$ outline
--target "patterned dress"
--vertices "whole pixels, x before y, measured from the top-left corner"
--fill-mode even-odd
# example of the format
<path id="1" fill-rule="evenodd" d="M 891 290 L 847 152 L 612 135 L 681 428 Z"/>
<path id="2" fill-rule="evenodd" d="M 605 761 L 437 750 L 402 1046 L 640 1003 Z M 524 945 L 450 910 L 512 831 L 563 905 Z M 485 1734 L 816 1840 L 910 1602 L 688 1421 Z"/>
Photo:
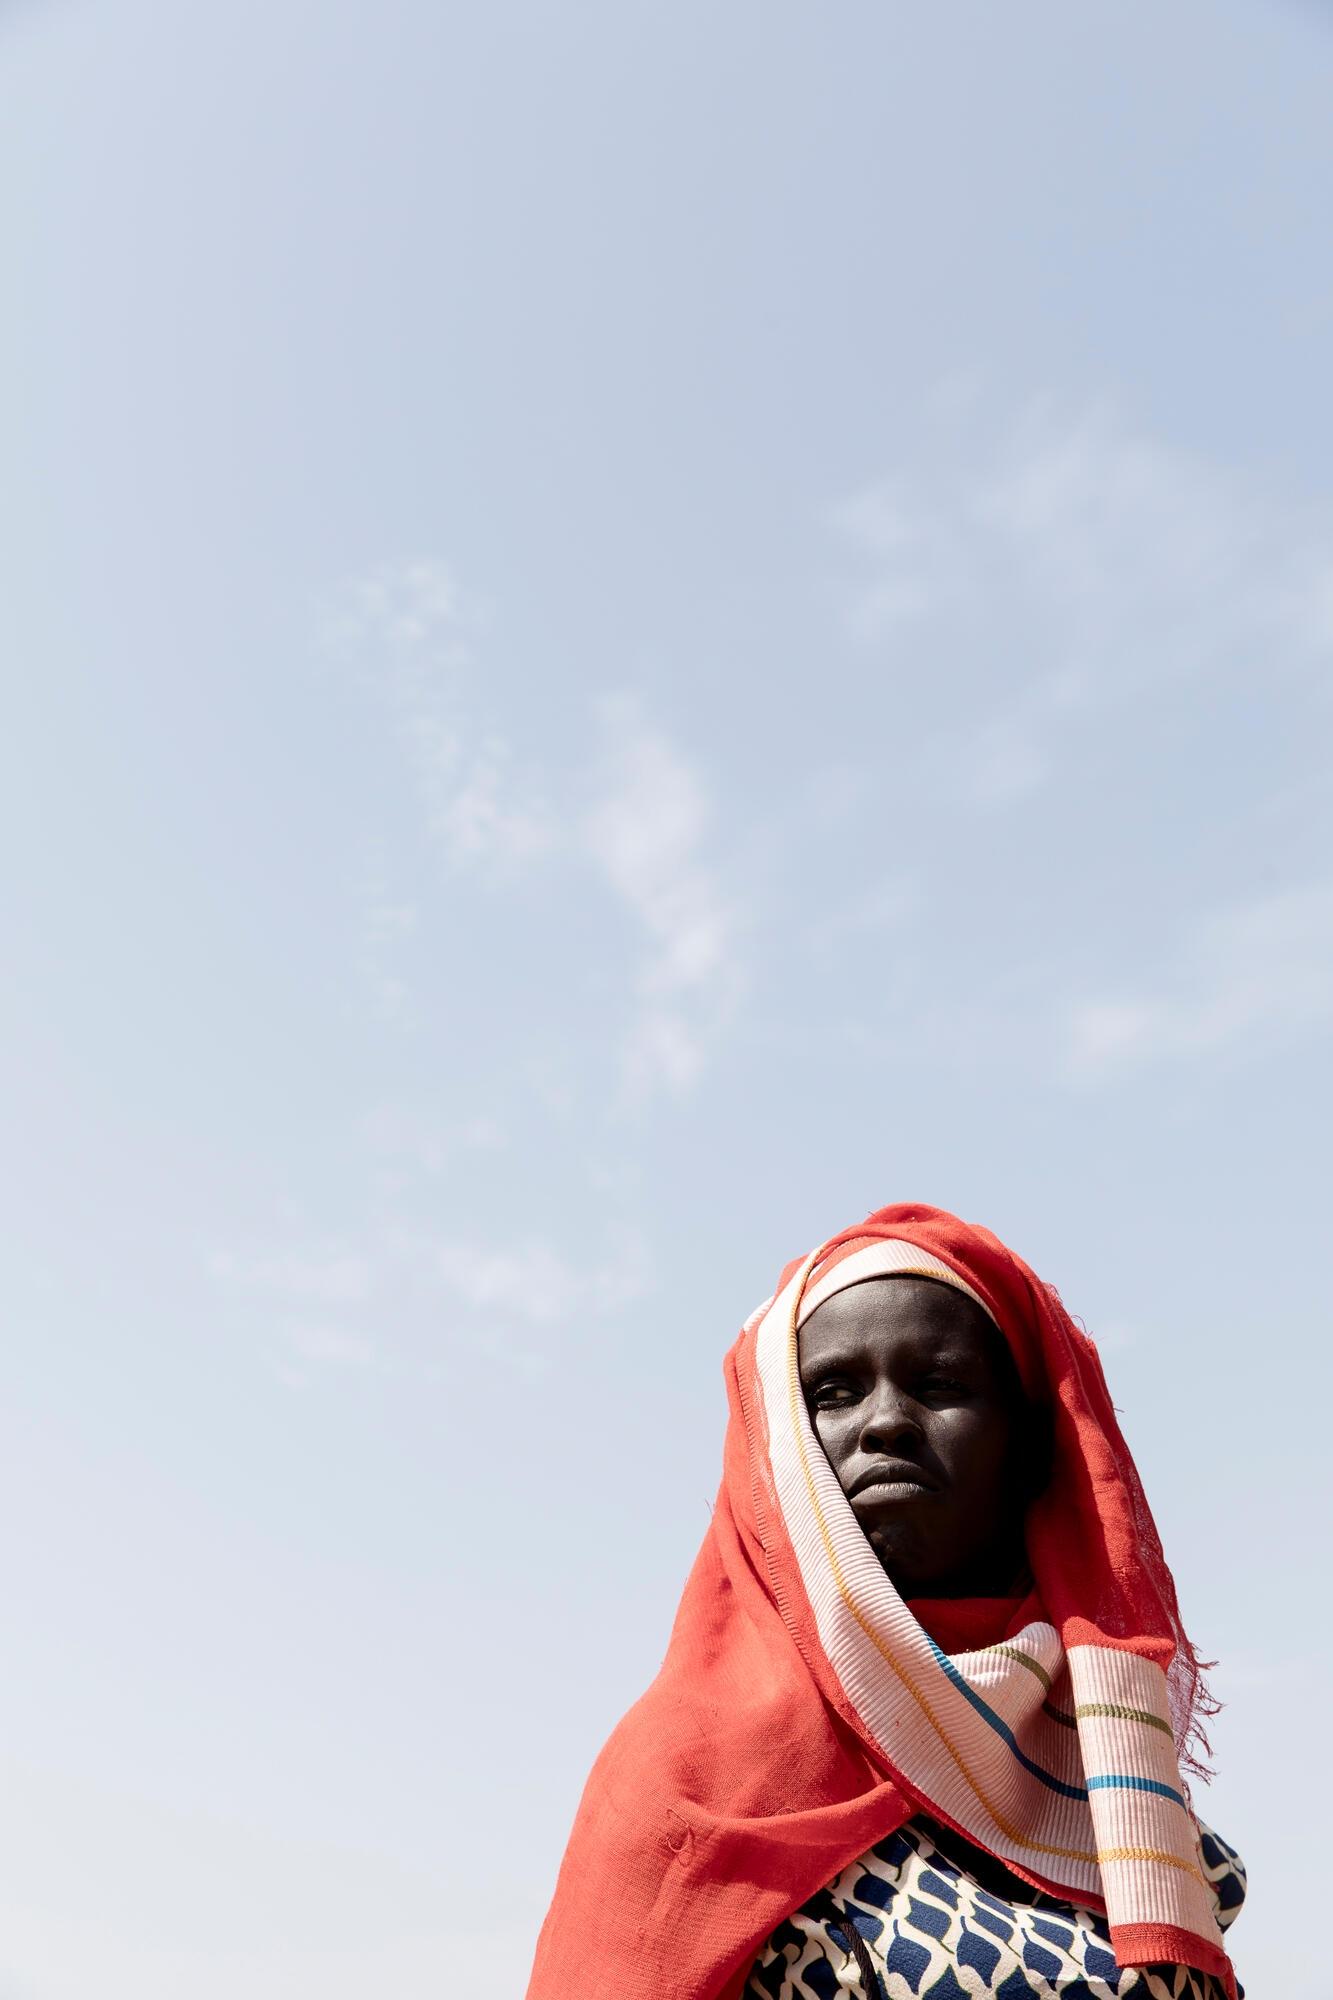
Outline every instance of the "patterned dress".
<path id="1" fill-rule="evenodd" d="M 1217 1980 L 1182 1967 L 1121 1973 L 1111 1952 L 1105 1917 L 1029 1888 L 1000 1864 L 927 1817 L 919 1815 L 855 1862 L 773 1934 L 752 1969 L 745 2000 L 970 2000 L 983 1995 L 999 2000 L 1200 2000 L 1223 2000 Z M 1245 1896 L 1245 1871 L 1233 1849 L 1205 1827 L 1201 1834 L 1204 1865 L 1223 1929 L 1234 1919 Z"/>

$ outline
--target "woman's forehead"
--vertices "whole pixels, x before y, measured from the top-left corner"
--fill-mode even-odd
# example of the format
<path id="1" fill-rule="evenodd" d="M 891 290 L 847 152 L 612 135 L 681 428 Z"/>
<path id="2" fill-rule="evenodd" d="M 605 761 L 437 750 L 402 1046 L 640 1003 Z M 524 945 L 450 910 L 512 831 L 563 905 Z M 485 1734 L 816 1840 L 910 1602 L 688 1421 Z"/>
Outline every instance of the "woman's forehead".
<path id="1" fill-rule="evenodd" d="M 977 1343 L 990 1347 L 995 1330 L 985 1312 L 965 1293 L 943 1281 L 914 1274 L 874 1277 L 837 1291 L 814 1309 L 797 1336 L 802 1354 L 836 1339 L 878 1337 L 910 1338 L 915 1334 L 937 1343 L 942 1336 L 956 1334 L 969 1345 Z"/>

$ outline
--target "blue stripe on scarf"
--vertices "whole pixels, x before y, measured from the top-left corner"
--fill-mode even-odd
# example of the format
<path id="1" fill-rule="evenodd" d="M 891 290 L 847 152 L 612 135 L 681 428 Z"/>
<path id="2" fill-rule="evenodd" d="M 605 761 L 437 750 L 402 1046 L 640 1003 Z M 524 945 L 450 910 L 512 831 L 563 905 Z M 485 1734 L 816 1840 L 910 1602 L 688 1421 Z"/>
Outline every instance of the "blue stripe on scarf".
<path id="1" fill-rule="evenodd" d="M 923 1628 L 923 1634 L 927 1639 L 938 1663 L 951 1681 L 981 1716 L 1003 1740 L 1022 1766 L 1050 1789 L 1065 1797 L 1086 1800 L 1088 1790 L 1082 1785 L 1071 1785 L 1058 1778 L 1028 1757 L 1020 1747 L 1009 1726 L 967 1682 L 950 1659 Z M 1102 1783 L 1114 1783 L 1118 1781 L 1109 1779 Z"/>

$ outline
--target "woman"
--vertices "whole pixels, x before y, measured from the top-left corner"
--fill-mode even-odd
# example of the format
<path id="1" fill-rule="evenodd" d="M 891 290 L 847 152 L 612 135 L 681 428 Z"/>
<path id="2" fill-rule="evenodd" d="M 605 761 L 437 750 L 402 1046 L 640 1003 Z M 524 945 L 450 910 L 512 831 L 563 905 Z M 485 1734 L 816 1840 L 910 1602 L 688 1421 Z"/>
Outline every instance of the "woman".
<path id="1" fill-rule="evenodd" d="M 1222 1932 L 1244 1894 L 1239 1862 L 1192 1814 L 1184 1781 L 1210 1705 L 1136 1471 L 1116 1423 L 1095 1351 L 1051 1290 L 988 1232 L 924 1205 L 884 1208 L 791 1267 L 727 1358 L 730 1414 L 719 1503 L 685 1592 L 661 1674 L 613 1735 L 591 1774 L 538 1949 L 528 2000 L 792 2000 L 1061 1996 L 1061 2000 L 1237 2000 Z"/>

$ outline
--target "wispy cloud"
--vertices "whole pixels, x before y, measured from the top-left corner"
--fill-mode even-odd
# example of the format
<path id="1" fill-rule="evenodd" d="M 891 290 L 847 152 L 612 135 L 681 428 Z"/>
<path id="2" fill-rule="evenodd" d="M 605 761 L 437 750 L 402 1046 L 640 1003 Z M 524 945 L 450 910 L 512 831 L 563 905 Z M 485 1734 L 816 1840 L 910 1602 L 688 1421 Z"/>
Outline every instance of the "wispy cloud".
<path id="1" fill-rule="evenodd" d="M 365 1119 L 364 1138 L 373 1156 L 393 1169 L 436 1176 L 448 1165 L 475 1155 L 501 1154 L 510 1143 L 502 1121 L 487 1113 L 472 1113 L 444 1122 L 424 1116 L 418 1107 L 405 1101 L 383 1100 L 372 1109 Z"/>
<path id="2" fill-rule="evenodd" d="M 361 1251 L 329 1242 L 243 1254 L 230 1250 L 213 1252 L 206 1260 L 209 1275 L 222 1294 L 244 1300 L 246 1324 L 255 1329 L 279 1379 L 294 1387 L 304 1386 L 311 1368 L 365 1367 L 376 1361 L 376 1343 L 360 1326 L 372 1308 L 377 1276 L 372 1259 Z"/>
<path id="3" fill-rule="evenodd" d="M 1273 656 L 1296 667 L 1328 652 L 1333 643 L 1329 612 L 1333 562 L 1327 520 L 1262 492 L 1223 468 L 1126 429 L 1102 411 L 1062 425 L 1045 412 L 1031 417 L 971 500 L 978 528 L 996 535 L 1032 591 L 1063 616 L 1069 670 L 1111 674 L 1121 696 L 1171 677 L 1223 671 Z"/>
<path id="4" fill-rule="evenodd" d="M 381 853 L 360 873 L 351 887 L 360 911 L 359 955 L 361 976 L 376 1018 L 386 1026 L 400 1028 L 414 1025 L 416 1017 L 415 999 L 408 969 L 408 956 L 419 925 L 419 909 L 412 897 L 394 894 L 387 878 L 385 859 Z"/>
<path id="5" fill-rule="evenodd" d="M 328 649 L 351 664 L 360 681 L 388 703 L 398 738 L 413 775 L 428 837 L 453 865 L 513 868 L 533 860 L 554 843 L 554 828 L 531 773 L 519 773 L 510 740 L 487 711 L 476 670 L 475 647 L 481 615 L 469 606 L 448 566 L 433 558 L 381 565 L 343 585 L 324 624 Z"/>
<path id="6" fill-rule="evenodd" d="M 216 1282 L 234 1290 L 264 1294 L 284 1301 L 336 1306 L 359 1304 L 369 1297 L 373 1278 L 372 1264 L 366 1256 L 335 1243 L 249 1256 L 227 1251 L 213 1252 L 207 1260 L 209 1272 Z"/>
<path id="7" fill-rule="evenodd" d="M 284 1330 L 287 1342 L 294 1354 L 302 1360 L 316 1365 L 351 1366 L 367 1366 L 376 1359 L 376 1347 L 370 1339 L 337 1326 L 306 1322 L 289 1324 Z"/>
<path id="8" fill-rule="evenodd" d="M 859 577 L 842 592 L 843 619 L 850 634 L 859 641 L 874 642 L 936 609 L 947 578 L 947 560 L 955 533 L 947 513 L 939 514 L 903 475 L 890 475 L 846 498 L 831 510 L 832 527 L 861 561 Z"/>
<path id="9" fill-rule="evenodd" d="M 1096 1079 L 1156 1060 L 1202 1058 L 1249 1039 L 1333 1023 L 1333 888 L 1314 886 L 1284 891 L 1242 904 L 1203 920 L 1153 982 L 1110 993 L 1079 1005 L 1071 1016 L 1066 1044 L 1074 1073 Z"/>
<path id="10" fill-rule="evenodd" d="M 650 1280 L 649 1260 L 643 1240 L 633 1234 L 625 1236 L 601 1262 L 573 1263 L 540 1238 L 526 1238 L 512 1244 L 484 1245 L 473 1241 L 416 1239 L 416 1246 L 441 1289 L 470 1310 L 477 1320 L 517 1320 L 537 1329 L 566 1324 L 578 1313 L 602 1314 L 624 1309 L 646 1294 Z"/>
<path id="11" fill-rule="evenodd" d="M 678 747 L 628 698 L 607 701 L 601 713 L 602 747 L 584 827 L 585 851 L 639 929 L 643 947 L 637 982 L 637 1011 L 626 1051 L 626 1080 L 637 1094 L 661 1085 L 680 1090 L 698 1078 L 711 1041 L 735 1005 L 740 983 L 736 919 L 707 852 L 713 811 L 702 779 Z"/>
<path id="12" fill-rule="evenodd" d="M 327 638 L 340 645 L 374 641 L 405 649 L 438 644 L 443 640 L 456 647 L 463 618 L 461 595 L 451 569 L 434 557 L 382 564 L 344 583 L 325 619 Z"/>
<path id="13" fill-rule="evenodd" d="M 951 716 L 949 769 L 978 804 L 1005 803 L 1035 789 L 1055 765 L 1061 734 L 1108 712 L 1213 677 L 1241 676 L 1262 660 L 1265 675 L 1309 676 L 1333 657 L 1333 523 L 1327 511 L 1301 505 L 1129 427 L 1104 408 L 1071 416 L 1043 403 L 989 444 L 942 429 L 924 465 L 898 468 L 833 509 L 832 526 L 852 565 L 838 593 L 845 628 L 855 641 L 912 661 L 914 675 L 954 708 L 965 693 L 967 722 Z"/>
<path id="14" fill-rule="evenodd" d="M 396 1369 L 428 1371 L 443 1342 L 459 1341 L 512 1357 L 520 1371 L 535 1379 L 548 1360 L 535 1338 L 579 1321 L 623 1311 L 649 1293 L 653 1263 L 645 1238 L 635 1229 L 611 1230 L 594 1253 L 574 1261 L 538 1233 L 488 1240 L 468 1233 L 443 1231 L 398 1217 L 369 1230 L 365 1242 L 268 1249 L 257 1253 L 215 1252 L 206 1260 L 209 1274 L 222 1293 L 246 1300 L 246 1324 L 275 1362 L 281 1378 L 299 1387 L 315 1368 L 365 1367 L 391 1359 Z M 395 1336 L 387 1349 L 381 1331 L 392 1324 Z"/>
<path id="15" fill-rule="evenodd" d="M 462 762 L 454 784 L 447 789 L 430 824 L 455 862 L 470 863 L 497 859 L 512 867 L 538 857 L 554 843 L 556 833 L 543 807 L 520 799 L 512 781 L 513 754 L 505 738 L 492 733 L 483 739 Z"/>
<path id="16" fill-rule="evenodd" d="M 692 1086 L 734 1008 L 742 985 L 736 916 L 716 862 L 714 809 L 703 773 L 638 700 L 620 695 L 592 704 L 587 734 L 595 746 L 591 759 L 554 769 L 546 756 L 525 755 L 504 726 L 504 677 L 479 672 L 482 619 L 468 604 L 446 564 L 423 560 L 379 567 L 345 585 L 325 629 L 329 644 L 386 711 L 413 776 L 422 832 L 455 870 L 481 871 L 499 891 L 541 863 L 549 868 L 552 895 L 579 895 L 591 873 L 629 916 L 639 941 L 618 1061 L 620 1097 L 639 1099 Z M 420 1019 L 414 982 L 406 968 L 413 942 L 425 947 L 430 921 L 430 890 L 418 881 L 412 894 L 395 893 L 382 852 L 361 887 L 361 970 L 376 1013 L 387 1025 L 409 1025 Z"/>
<path id="17" fill-rule="evenodd" d="M 921 911 L 923 899 L 919 884 L 903 876 L 817 911 L 809 919 L 804 934 L 806 949 L 812 958 L 819 958 L 855 939 L 877 935 L 889 935 L 912 924 Z"/>

